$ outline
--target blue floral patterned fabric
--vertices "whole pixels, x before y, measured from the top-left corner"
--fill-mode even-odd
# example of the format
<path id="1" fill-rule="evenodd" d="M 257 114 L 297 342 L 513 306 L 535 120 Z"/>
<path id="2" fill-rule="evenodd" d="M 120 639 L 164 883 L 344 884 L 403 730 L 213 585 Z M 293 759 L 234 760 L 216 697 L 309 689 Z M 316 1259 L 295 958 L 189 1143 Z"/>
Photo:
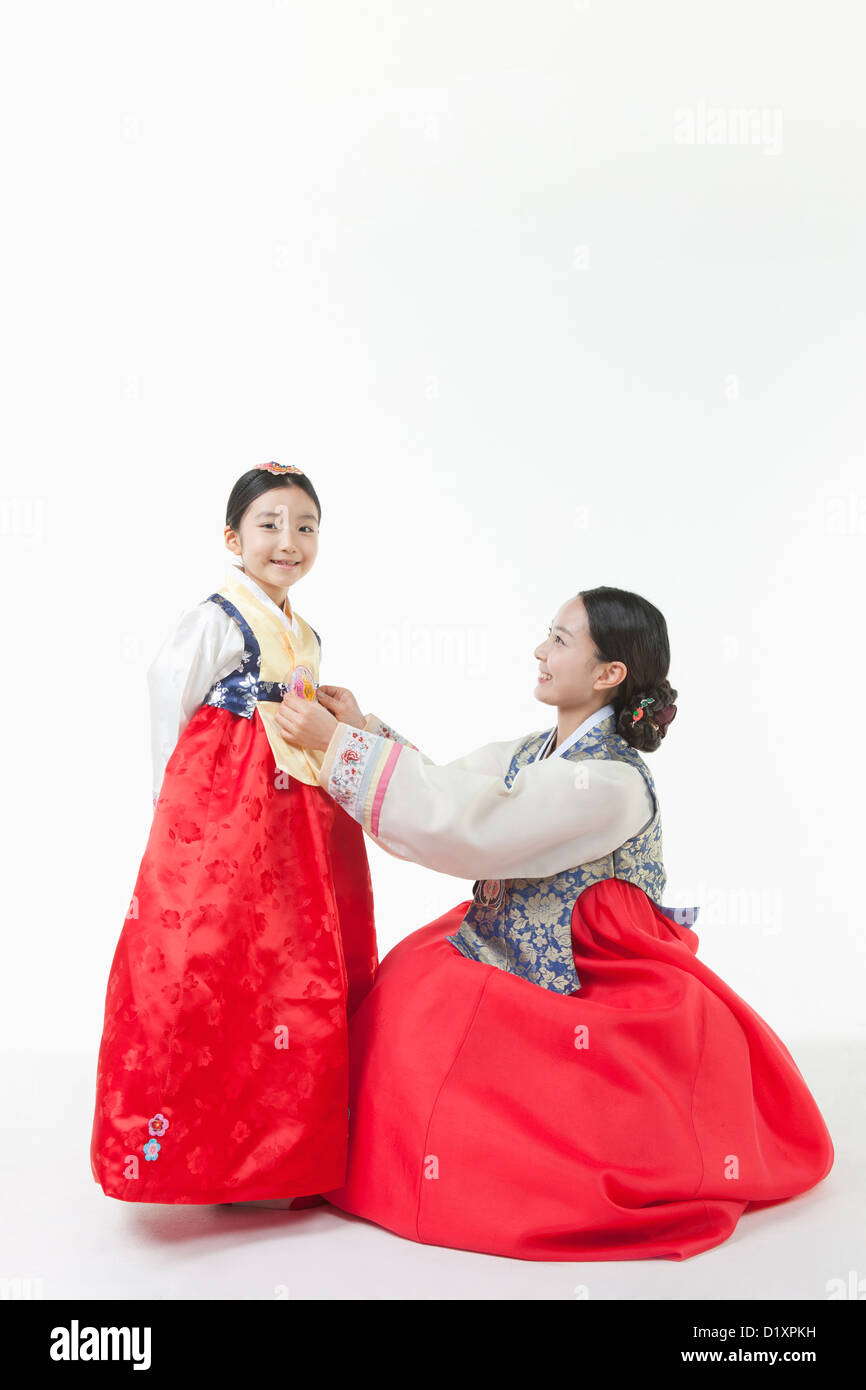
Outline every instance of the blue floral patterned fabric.
<path id="1" fill-rule="evenodd" d="M 615 717 L 608 715 L 560 755 L 576 763 L 588 759 L 613 759 L 629 763 L 640 771 L 652 797 L 653 817 L 645 828 L 607 856 L 542 879 L 482 880 L 473 885 L 473 902 L 456 934 L 445 938 L 466 957 L 490 964 L 558 993 L 571 994 L 580 988 L 572 951 L 571 926 L 573 907 L 579 895 L 593 884 L 611 878 L 626 880 L 641 888 L 662 912 L 684 926 L 693 926 L 698 908 L 665 908 L 660 903 L 667 879 L 663 864 L 661 821 L 652 774 L 643 759 L 615 730 Z M 504 780 L 509 789 L 520 768 L 530 763 L 549 737 L 549 731 L 528 736 L 515 751 Z"/>

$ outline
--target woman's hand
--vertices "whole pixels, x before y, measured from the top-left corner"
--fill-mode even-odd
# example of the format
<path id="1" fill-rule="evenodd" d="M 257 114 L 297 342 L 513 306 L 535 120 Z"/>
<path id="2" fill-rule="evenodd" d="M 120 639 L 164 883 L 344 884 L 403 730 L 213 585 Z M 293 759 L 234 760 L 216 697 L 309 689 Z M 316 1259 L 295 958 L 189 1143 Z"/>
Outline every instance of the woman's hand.
<path id="1" fill-rule="evenodd" d="M 365 722 L 364 716 L 352 692 L 345 688 L 328 685 L 319 685 L 317 695 L 318 700 L 341 722 L 363 729 Z"/>
<path id="2" fill-rule="evenodd" d="M 288 743 L 311 751 L 323 751 L 327 749 L 338 721 L 323 705 L 288 691 L 283 696 L 282 703 L 275 706 L 275 720 Z"/>

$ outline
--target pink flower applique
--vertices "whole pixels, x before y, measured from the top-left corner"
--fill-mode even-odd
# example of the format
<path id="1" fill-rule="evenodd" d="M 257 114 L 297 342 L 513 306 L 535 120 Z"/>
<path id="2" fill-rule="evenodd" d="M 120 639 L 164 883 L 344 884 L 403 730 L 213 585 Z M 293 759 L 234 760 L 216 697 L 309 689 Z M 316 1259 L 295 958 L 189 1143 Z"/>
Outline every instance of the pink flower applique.
<path id="1" fill-rule="evenodd" d="M 292 671 L 289 684 L 293 693 L 308 700 L 315 701 L 316 697 L 316 687 L 312 672 L 307 666 L 301 665 L 295 667 Z"/>

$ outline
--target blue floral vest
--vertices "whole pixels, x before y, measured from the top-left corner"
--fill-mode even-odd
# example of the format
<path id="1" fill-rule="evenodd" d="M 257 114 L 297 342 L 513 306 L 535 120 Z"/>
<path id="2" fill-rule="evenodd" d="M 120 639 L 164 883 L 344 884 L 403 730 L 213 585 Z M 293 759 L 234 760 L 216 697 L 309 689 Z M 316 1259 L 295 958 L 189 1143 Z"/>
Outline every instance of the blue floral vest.
<path id="1" fill-rule="evenodd" d="M 595 883 L 612 878 L 628 881 L 643 890 L 662 912 L 682 925 L 693 926 L 699 909 L 662 907 L 661 902 L 667 879 L 662 860 L 661 820 L 652 775 L 639 753 L 615 731 L 615 717 L 609 714 L 560 755 L 576 763 L 588 759 L 612 759 L 629 763 L 640 771 L 652 796 L 653 815 L 647 827 L 602 858 L 544 878 L 478 881 L 474 886 L 472 904 L 456 934 L 445 938 L 466 957 L 503 969 L 557 993 L 569 995 L 581 988 L 572 952 L 571 922 L 574 905 L 581 892 Z M 509 789 L 519 769 L 531 762 L 549 737 L 549 731 L 530 735 L 517 748 L 504 779 Z"/>

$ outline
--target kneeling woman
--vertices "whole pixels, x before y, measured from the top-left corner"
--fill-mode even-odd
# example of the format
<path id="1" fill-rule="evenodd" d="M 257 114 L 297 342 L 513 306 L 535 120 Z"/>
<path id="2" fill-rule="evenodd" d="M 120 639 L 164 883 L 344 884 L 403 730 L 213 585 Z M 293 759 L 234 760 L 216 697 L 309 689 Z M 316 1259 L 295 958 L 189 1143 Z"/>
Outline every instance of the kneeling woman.
<path id="1" fill-rule="evenodd" d="M 373 715 L 364 718 L 349 690 L 320 686 L 318 705 L 288 697 L 278 716 L 290 742 L 325 750 L 319 783 L 387 852 L 454 876 L 477 879 L 472 898 L 401 941 L 381 962 L 373 987 L 350 1021 L 350 1151 L 345 1186 L 322 1194 L 333 1204 L 416 1241 L 534 1260 L 687 1259 L 726 1240 L 744 1210 L 786 1200 L 814 1186 L 829 1173 L 835 1153 L 824 1120 L 792 1056 L 765 1021 L 697 957 L 696 910 L 662 906 L 665 884 L 660 817 L 652 775 L 640 754 L 657 750 L 676 710 L 663 614 L 637 594 L 606 587 L 580 593 L 562 606 L 535 654 L 541 666 L 535 696 L 558 713 L 554 728 L 490 745 L 441 767 Z"/>

